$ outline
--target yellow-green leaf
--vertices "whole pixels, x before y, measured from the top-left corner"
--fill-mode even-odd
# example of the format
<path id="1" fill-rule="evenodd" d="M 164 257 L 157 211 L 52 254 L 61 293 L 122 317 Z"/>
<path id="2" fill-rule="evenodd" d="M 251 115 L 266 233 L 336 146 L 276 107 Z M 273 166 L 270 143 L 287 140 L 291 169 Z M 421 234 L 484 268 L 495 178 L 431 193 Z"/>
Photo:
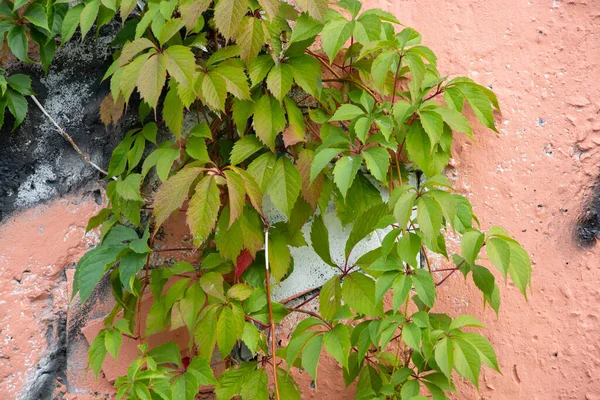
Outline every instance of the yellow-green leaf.
<path id="1" fill-rule="evenodd" d="M 173 211 L 177 210 L 183 203 L 187 197 L 191 185 L 201 171 L 201 168 L 184 168 L 176 174 L 171 177 L 159 187 L 154 200 L 154 211 L 156 226 L 155 230 L 160 227 Z"/>
<path id="2" fill-rule="evenodd" d="M 152 108 L 156 108 L 160 94 L 165 83 L 166 77 L 166 66 L 165 57 L 161 54 L 155 54 L 148 58 L 141 70 L 137 81 L 137 85 L 141 98 L 147 102 Z"/>
<path id="3" fill-rule="evenodd" d="M 280 103 L 274 98 L 268 95 L 264 95 L 257 101 L 255 106 L 253 123 L 256 133 L 260 140 L 273 150 L 275 149 L 275 139 L 279 132 L 283 131 L 286 125 L 284 110 Z"/>
<path id="4" fill-rule="evenodd" d="M 301 187 L 301 177 L 294 165 L 287 157 L 283 156 L 276 161 L 274 168 L 273 175 L 270 180 L 267 191 L 273 202 L 276 207 L 289 218 L 293 207 L 299 195 Z"/>
<path id="5" fill-rule="evenodd" d="M 215 7 L 214 16 L 214 21 L 217 28 L 224 37 L 228 39 L 232 38 L 237 32 L 241 21 L 248 9 L 248 0 L 219 0 Z"/>
<path id="6" fill-rule="evenodd" d="M 207 175 L 197 185 L 196 190 L 189 203 L 187 214 L 187 222 L 192 233 L 195 246 L 200 246 L 208 237 L 213 230 L 216 224 L 221 203 L 220 200 L 220 192 L 214 175 Z"/>
<path id="7" fill-rule="evenodd" d="M 240 175 L 233 171 L 224 171 L 224 173 L 226 180 L 228 192 L 229 205 L 230 215 L 228 229 L 230 229 L 232 225 L 242 214 L 245 202 L 245 192 L 243 179 Z"/>
<path id="8" fill-rule="evenodd" d="M 249 65 L 258 54 L 263 46 L 264 40 L 264 32 L 261 20 L 257 19 L 257 18 L 245 16 L 242 21 L 240 28 L 236 37 L 236 42 L 240 47 L 240 57 Z M 276 2 L 278 5 L 278 0 Z"/>

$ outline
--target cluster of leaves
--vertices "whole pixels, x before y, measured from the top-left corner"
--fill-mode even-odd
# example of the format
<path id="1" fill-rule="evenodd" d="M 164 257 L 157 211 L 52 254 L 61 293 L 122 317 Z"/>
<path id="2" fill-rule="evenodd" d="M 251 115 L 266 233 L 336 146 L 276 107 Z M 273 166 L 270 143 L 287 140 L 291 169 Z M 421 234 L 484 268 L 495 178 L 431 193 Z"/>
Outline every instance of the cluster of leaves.
<path id="1" fill-rule="evenodd" d="M 60 31 L 63 42 L 72 38 L 79 26 L 82 36 L 118 17 L 123 27 L 114 42 L 118 49 L 104 79 L 110 79 L 110 92 L 99 110 L 105 124 L 117 123 L 128 103 L 139 95 L 139 127 L 128 132 L 113 153 L 108 169 L 107 207 L 89 221 L 88 230 L 101 226 L 101 243 L 78 261 L 74 291 L 85 302 L 104 276 L 108 277 L 116 303 L 90 350 L 90 364 L 97 375 L 108 352 L 116 360 L 124 336 L 141 342 L 139 356 L 116 382 L 119 399 L 193 399 L 201 386 L 212 386 L 218 399 L 296 399 L 302 394 L 291 373 L 296 368 L 304 368 L 315 382 L 322 348 L 342 365 L 346 385 L 357 382 L 357 398 L 423 399 L 426 392 L 436 400 L 453 390 L 454 371 L 477 386 L 482 363 L 498 371 L 495 353 L 488 340 L 471 329 L 483 327 L 474 316 L 435 314 L 436 288 L 457 271 L 472 278 L 486 303 L 498 313 L 500 298 L 495 276 L 485 265 L 493 266 L 525 295 L 532 267 L 524 249 L 500 227 L 481 232 L 468 198 L 456 193 L 443 172 L 450 158 L 455 133 L 473 136 L 469 112 L 492 131 L 498 102 L 492 91 L 467 78 L 448 79 L 438 73 L 436 55 L 421 43 L 421 35 L 409 27 L 402 29 L 394 16 L 378 9 L 363 11 L 359 0 L 342 0 L 330 6 L 325 0 L 297 0 L 297 7 L 278 0 L 150 0 L 138 11 L 134 0 L 90 0 L 69 8 L 60 2 L 2 3 L 2 33 L 8 32 L 9 49 L 22 61 L 27 61 L 27 35 L 54 52 L 54 36 Z M 308 246 L 337 273 L 320 289 L 318 313 L 271 301 L 271 285 L 285 280 L 295 268 L 290 248 Z M 199 262 L 159 263 L 154 240 L 169 216 L 184 211 Z M 13 75 L 2 84 L 2 100 L 19 124 L 23 120 L 30 81 Z M 336 215 L 349 232 L 342 263 L 332 257 L 324 215 L 333 202 Z M 190 338 L 183 356 L 174 342 L 148 350 L 146 337 L 173 328 L 187 330 Z M 311 314 L 296 326 L 287 346 L 278 348 L 273 327 L 290 313 Z M 354 254 L 357 244 L 377 230 L 386 233 L 381 246 L 364 254 Z M 428 260 L 428 251 L 453 260 L 455 266 L 434 271 Z M 460 237 L 460 254 L 449 254 L 445 237 L 450 233 Z M 283 216 L 273 223 L 264 214 L 266 197 Z M 154 299 L 145 321 L 141 321 L 141 299 L 149 291 Z M 226 368 L 216 379 L 210 363 L 217 352 Z M 425 177 L 423 185 L 408 184 L 408 175 L 417 172 Z M 310 238 L 301 228 L 310 223 Z"/>
<path id="2" fill-rule="evenodd" d="M 24 96 L 32 94 L 31 85 L 31 80 L 27 75 L 19 74 L 15 74 L 8 76 L 3 74 L 0 77 L 0 129 L 4 124 L 4 117 L 6 109 L 7 108 L 14 118 L 14 123 L 13 130 L 17 128 L 23 121 L 27 113 L 28 104 Z"/>
<path id="3" fill-rule="evenodd" d="M 5 0 L 0 3 L 0 37 L 2 38 L 3 52 L 0 58 L 4 60 L 7 49 L 21 62 L 34 63 L 29 56 L 30 44 L 30 39 L 36 44 L 40 61 L 47 73 L 56 50 L 56 36 L 60 34 L 65 16 L 69 8 L 68 0 L 38 0 L 34 1 L 22 0 L 17 0 L 13 2 Z"/>

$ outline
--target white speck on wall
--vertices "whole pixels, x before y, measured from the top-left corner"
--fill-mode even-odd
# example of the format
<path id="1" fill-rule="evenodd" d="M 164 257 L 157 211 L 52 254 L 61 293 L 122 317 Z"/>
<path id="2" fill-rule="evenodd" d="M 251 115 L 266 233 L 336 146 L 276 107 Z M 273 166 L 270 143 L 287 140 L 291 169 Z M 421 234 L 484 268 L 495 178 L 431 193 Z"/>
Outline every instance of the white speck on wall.
<path id="1" fill-rule="evenodd" d="M 57 177 L 50 166 L 43 164 L 38 167 L 34 173 L 27 178 L 20 186 L 17 193 L 17 197 L 15 203 L 17 207 L 25 207 L 33 205 L 39 202 L 50 198 L 57 195 L 57 189 L 48 181 L 55 181 Z"/>

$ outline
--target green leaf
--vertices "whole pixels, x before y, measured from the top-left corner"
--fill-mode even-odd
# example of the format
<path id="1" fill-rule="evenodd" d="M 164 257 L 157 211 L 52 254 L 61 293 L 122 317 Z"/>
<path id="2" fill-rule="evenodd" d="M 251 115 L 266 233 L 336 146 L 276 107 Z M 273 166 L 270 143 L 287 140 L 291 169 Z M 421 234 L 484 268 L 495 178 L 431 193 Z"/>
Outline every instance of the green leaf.
<path id="1" fill-rule="evenodd" d="M 443 215 L 446 220 L 451 226 L 455 226 L 458 209 L 457 204 L 457 200 L 456 196 L 452 194 L 445 191 L 439 190 L 429 190 L 425 196 L 432 196 L 435 201 L 440 205 Z"/>
<path id="2" fill-rule="evenodd" d="M 137 86 L 141 98 L 153 108 L 156 108 L 160 94 L 165 83 L 166 77 L 166 66 L 165 57 L 160 54 L 154 54 L 149 57 L 144 64 L 137 80 Z"/>
<path id="3" fill-rule="evenodd" d="M 328 1 L 324 0 L 298 0 L 297 3 L 300 8 L 308 13 L 312 17 L 317 20 L 323 22 L 327 13 L 329 6 Z"/>
<path id="4" fill-rule="evenodd" d="M 274 280 L 279 281 L 286 276 L 292 261 L 291 253 L 289 247 L 289 240 L 288 236 L 280 233 L 278 234 L 275 233 L 269 236 L 268 251 L 270 266 L 269 266 L 272 271 L 271 275 Z"/>
<path id="5" fill-rule="evenodd" d="M 269 400 L 270 398 L 268 386 L 269 383 L 267 374 L 264 368 L 259 368 L 254 371 L 248 377 L 244 379 L 243 383 L 244 382 L 240 392 L 241 398 L 245 399 L 262 400 Z"/>
<path id="6" fill-rule="evenodd" d="M 324 335 L 317 335 L 308 340 L 305 345 L 302 354 L 302 366 L 313 380 L 316 381 L 317 371 L 320 356 L 323 344 Z"/>
<path id="7" fill-rule="evenodd" d="M 401 274 L 394 283 L 394 294 L 393 301 L 394 309 L 398 310 L 402 305 L 408 296 L 412 287 L 412 279 L 410 275 Z"/>
<path id="8" fill-rule="evenodd" d="M 387 174 L 390 163 L 390 156 L 388 152 L 381 147 L 370 147 L 361 153 L 365 160 L 367 168 L 376 179 L 383 183 L 387 182 Z"/>
<path id="9" fill-rule="evenodd" d="M 243 70 L 239 68 L 228 66 L 221 65 L 216 69 L 222 76 L 225 80 L 227 89 L 227 91 L 233 94 L 237 98 L 241 100 L 250 100 L 250 95 L 247 77 Z"/>
<path id="10" fill-rule="evenodd" d="M 418 380 L 414 379 L 408 379 L 410 380 L 406 381 L 402 387 L 400 394 L 402 399 L 413 400 L 419 395 L 420 388 L 420 384 Z"/>
<path id="11" fill-rule="evenodd" d="M 252 362 L 246 362 L 241 364 L 239 368 L 230 368 L 223 372 L 219 377 L 217 385 L 215 385 L 215 393 L 218 399 L 230 399 L 239 394 L 245 381 L 253 374 L 256 369 L 256 363 Z"/>
<path id="12" fill-rule="evenodd" d="M 283 139 L 286 146 L 292 146 L 297 143 L 305 141 L 306 124 L 304 118 L 304 116 L 302 112 L 291 98 L 286 96 L 284 98 L 284 102 L 288 118 L 289 125 L 284 132 Z"/>
<path id="13" fill-rule="evenodd" d="M 482 124 L 498 133 L 496 128 L 493 113 L 492 106 L 489 99 L 484 91 L 477 85 L 465 84 L 455 86 L 458 88 L 469 104 L 477 117 Z"/>
<path id="14" fill-rule="evenodd" d="M 248 66 L 262 49 L 264 41 L 264 34 L 262 22 L 257 18 L 245 16 L 243 19 L 236 37 L 236 42 L 240 47 L 240 58 L 245 61 Z"/>
<path id="15" fill-rule="evenodd" d="M 252 354 L 255 354 L 257 350 L 259 338 L 259 334 L 258 330 L 254 324 L 250 322 L 244 322 L 244 328 L 242 336 L 242 339 Z"/>
<path id="16" fill-rule="evenodd" d="M 157 346 L 148 351 L 148 356 L 152 357 L 157 364 L 174 364 L 178 366 L 182 366 L 180 351 L 179 346 L 173 342 L 169 342 L 164 344 Z"/>
<path id="17" fill-rule="evenodd" d="M 213 355 L 213 351 L 215 347 L 217 338 L 216 337 L 217 327 L 216 313 L 215 308 L 208 308 L 209 311 L 205 313 L 195 326 L 194 333 L 194 338 L 198 347 L 199 356 L 206 360 L 211 360 Z"/>
<path id="18" fill-rule="evenodd" d="M 377 316 L 382 314 L 382 303 L 375 303 L 375 283 L 372 279 L 361 273 L 357 272 L 353 272 L 345 278 L 342 287 L 342 297 L 345 303 L 358 312 L 367 316 Z"/>
<path id="19" fill-rule="evenodd" d="M 26 116 L 28 108 L 28 104 L 26 100 L 22 95 L 11 89 L 6 89 L 6 103 L 10 112 L 14 116 L 15 120 L 13 127 L 13 131 L 22 123 Z M 5 110 L 1 110 L 2 112 Z"/>
<path id="20" fill-rule="evenodd" d="M 185 145 L 186 153 L 191 157 L 197 160 L 203 164 L 211 162 L 210 155 L 209 157 L 205 139 L 204 138 L 192 136 L 193 137 L 188 138 Z"/>
<path id="21" fill-rule="evenodd" d="M 339 324 L 334 327 L 335 328 L 324 335 L 323 342 L 326 351 L 340 363 L 344 368 L 348 369 L 348 358 L 351 346 L 349 330 L 347 326 L 343 324 Z"/>
<path id="22" fill-rule="evenodd" d="M 75 280 L 73 294 L 74 295 L 79 291 L 81 301 L 82 305 L 90 295 L 106 271 L 106 269 L 116 262 L 118 256 L 125 247 L 121 245 L 101 245 L 89 251 L 79 260 L 74 279 Z"/>
<path id="23" fill-rule="evenodd" d="M 90 366 L 94 372 L 95 377 L 97 378 L 103 363 L 106 356 L 107 350 L 105 346 L 105 332 L 107 331 L 102 330 L 94 340 L 91 345 L 89 350 L 88 357 L 88 361 Z"/>
<path id="24" fill-rule="evenodd" d="M 436 148 L 432 154 L 431 149 L 431 144 L 428 136 L 423 130 L 420 121 L 414 121 L 410 127 L 406 137 L 406 145 L 405 145 L 410 161 L 412 161 L 428 176 L 433 176 L 439 174 L 446 167 L 449 158 L 449 154 L 441 152 Z"/>
<path id="25" fill-rule="evenodd" d="M 466 378 L 478 388 L 479 388 L 479 376 L 481 365 L 481 361 L 477 350 L 469 342 L 459 339 L 453 339 L 453 350 L 454 366 L 458 373 Z"/>
<path id="26" fill-rule="evenodd" d="M 350 253 L 357 244 L 368 235 L 372 233 L 378 226 L 381 219 L 388 213 L 386 204 L 381 203 L 373 206 L 362 213 L 354 222 L 354 224 L 345 245 L 345 254 L 346 258 L 349 258 Z"/>
<path id="27" fill-rule="evenodd" d="M 510 249 L 510 263 L 508 268 L 508 272 L 515 285 L 523 294 L 526 298 L 526 289 L 530 282 L 532 270 L 529 257 L 526 251 L 516 242 L 507 242 Z"/>
<path id="28" fill-rule="evenodd" d="M 247 171 L 254 179 L 259 186 L 261 191 L 264 192 L 266 191 L 269 184 L 273 175 L 275 165 L 276 161 L 276 156 L 272 153 L 268 152 L 263 154 L 253 161 L 248 167 Z"/>
<path id="29" fill-rule="evenodd" d="M 463 196 L 454 194 L 454 196 L 456 203 L 456 216 L 453 225 L 455 230 L 461 233 L 467 229 L 472 227 L 472 223 L 474 216 L 472 211 L 472 207 L 469 201 Z"/>
<path id="30" fill-rule="evenodd" d="M 321 33 L 322 47 L 328 57 L 331 64 L 343 46 L 350 38 L 354 29 L 354 21 L 349 22 L 341 16 L 337 18 L 329 20 L 325 25 Z M 315 18 L 322 21 L 322 19 L 310 14 Z"/>
<path id="31" fill-rule="evenodd" d="M 270 55 L 261 55 L 257 57 L 250 63 L 248 71 L 253 87 L 262 82 L 269 72 L 274 65 L 274 61 Z"/>
<path id="32" fill-rule="evenodd" d="M 227 83 L 221 74 L 213 71 L 200 76 L 199 82 L 201 82 L 201 91 L 207 105 L 212 109 L 216 111 L 223 111 L 225 106 L 225 102 L 227 95 Z"/>
<path id="33" fill-rule="evenodd" d="M 257 139 L 255 135 L 245 135 L 239 140 L 234 144 L 230 157 L 230 161 L 232 165 L 236 165 L 244 161 L 250 156 L 263 148 L 263 144 Z"/>
<path id="34" fill-rule="evenodd" d="M 444 100 L 448 106 L 450 108 L 460 113 L 463 109 L 464 102 L 464 98 L 460 90 L 456 87 L 445 87 L 444 90 Z"/>
<path id="35" fill-rule="evenodd" d="M 180 154 L 179 149 L 164 147 L 159 147 L 147 156 L 142 165 L 142 176 L 146 176 L 152 167 L 156 165 L 156 172 L 161 182 L 167 181 L 170 171 L 175 160 L 179 158 Z"/>
<path id="36" fill-rule="evenodd" d="M 382 89 L 385 85 L 391 68 L 394 61 L 398 56 L 395 50 L 389 50 L 383 52 L 377 56 L 373 62 L 371 68 L 371 73 L 373 77 L 373 81 L 378 88 Z"/>
<path id="37" fill-rule="evenodd" d="M 319 96 L 322 86 L 320 78 L 322 74 L 320 63 L 312 56 L 306 54 L 291 58 L 289 58 L 288 63 L 292 69 L 292 73 L 296 84 L 308 93 L 316 97 Z"/>
<path id="38" fill-rule="evenodd" d="M 28 50 L 28 41 L 25 26 L 16 25 L 8 32 L 7 39 L 8 46 L 15 57 L 24 62 L 31 62 L 27 54 Z"/>
<path id="39" fill-rule="evenodd" d="M 211 0 L 181 0 L 179 6 L 179 10 L 181 14 L 184 21 L 186 27 L 188 31 L 192 30 L 198 26 L 198 22 L 203 12 L 207 10 L 211 3 Z M 122 20 L 125 20 L 122 15 Z"/>
<path id="40" fill-rule="evenodd" d="M 120 280 L 124 288 L 130 292 L 132 292 L 132 285 L 131 287 L 132 278 L 143 268 L 146 263 L 147 258 L 147 254 L 141 254 L 131 251 L 124 255 L 121 260 L 119 264 L 119 274 Z"/>
<path id="41" fill-rule="evenodd" d="M 222 310 L 217 322 L 217 343 L 221 356 L 224 358 L 228 356 L 236 342 L 237 338 L 237 330 L 234 313 L 229 307 L 225 306 Z"/>
<path id="42" fill-rule="evenodd" d="M 465 134 L 471 138 L 472 136 L 472 130 L 470 122 L 458 111 L 454 109 L 450 108 L 439 107 L 435 107 L 433 111 L 441 116 L 443 120 L 453 131 L 460 132 Z"/>
<path id="43" fill-rule="evenodd" d="M 163 26 L 158 37 L 158 40 L 161 47 L 177 34 L 184 26 L 184 21 L 180 18 L 173 18 L 166 21 Z M 166 53 L 171 47 L 170 47 L 164 52 Z"/>
<path id="44" fill-rule="evenodd" d="M 248 298 L 252 293 L 254 289 L 250 286 L 242 283 L 240 283 L 233 286 L 228 290 L 227 295 L 229 297 L 237 300 L 242 301 Z"/>
<path id="45" fill-rule="evenodd" d="M 118 180 L 116 184 L 116 190 L 119 195 L 124 199 L 129 200 L 139 201 L 143 201 L 143 197 L 141 197 L 140 192 L 140 188 L 143 178 L 141 174 L 130 174 L 123 180 Z"/>
<path id="46" fill-rule="evenodd" d="M 358 116 L 363 115 L 364 111 L 359 107 L 355 105 L 351 104 L 343 104 L 338 108 L 334 114 L 329 120 L 330 122 L 335 121 L 351 120 Z"/>
<path id="47" fill-rule="evenodd" d="M 343 197 L 345 198 L 349 188 L 352 184 L 361 165 L 362 165 L 363 157 L 359 155 L 353 156 L 344 156 L 336 162 L 333 172 L 334 178 L 334 182 L 339 189 Z"/>
<path id="48" fill-rule="evenodd" d="M 193 88 L 196 65 L 194 55 L 189 47 L 178 45 L 170 46 L 163 52 L 168 73 L 183 87 L 192 89 Z M 185 106 L 190 105 L 185 102 Z"/>
<path id="49" fill-rule="evenodd" d="M 2 90 L 6 90 L 6 83 L 13 89 L 19 93 L 23 95 L 29 95 L 33 94 L 31 87 L 31 79 L 29 76 L 22 74 L 14 74 L 6 77 L 6 81 L 3 86 L 4 86 Z"/>
<path id="50" fill-rule="evenodd" d="M 401 260 L 415 268 L 418 268 L 417 256 L 420 252 L 421 248 L 421 241 L 420 237 L 416 234 L 411 232 L 405 232 L 402 236 L 398 242 L 397 249 L 397 253 Z"/>
<path id="51" fill-rule="evenodd" d="M 414 86 L 417 90 L 420 90 L 426 72 L 426 68 L 424 63 L 421 57 L 415 53 L 410 52 L 406 52 L 403 58 L 411 73 L 413 78 L 412 82 Z M 416 93 L 411 93 L 413 96 L 413 98 L 416 98 Z"/>
<path id="52" fill-rule="evenodd" d="M 489 341 L 484 337 L 478 334 L 469 332 L 462 332 L 460 337 L 471 344 L 472 346 L 476 348 L 482 362 L 491 368 L 495 369 L 496 371 L 500 372 L 495 351 Z"/>
<path id="53" fill-rule="evenodd" d="M 291 89 L 293 81 L 293 78 L 291 68 L 286 64 L 280 64 L 273 67 L 269 73 L 267 77 L 267 86 L 270 92 L 281 102 L 283 99 Z"/>
<path id="54" fill-rule="evenodd" d="M 193 235 L 194 245 L 199 246 L 205 241 L 213 230 L 217 221 L 221 204 L 220 197 L 220 192 L 214 176 L 206 175 L 198 184 L 194 194 L 189 203 L 187 214 L 187 222 Z"/>
<path id="55" fill-rule="evenodd" d="M 399 225 L 403 230 L 407 227 L 411 218 L 413 206 L 415 201 L 417 197 L 417 193 L 414 191 L 407 191 L 399 198 L 394 207 L 394 216 Z"/>
<path id="56" fill-rule="evenodd" d="M 50 31 L 49 27 L 45 8 L 42 4 L 38 3 L 31 3 L 23 15 L 23 17 L 36 26 L 46 30 Z"/>
<path id="57" fill-rule="evenodd" d="M 465 327 L 471 327 L 484 328 L 481 322 L 476 318 L 472 316 L 464 314 L 466 315 L 461 315 L 453 319 L 448 329 L 450 331 L 454 329 L 459 329 Z"/>
<path id="58" fill-rule="evenodd" d="M 404 322 L 402 329 L 402 339 L 407 345 L 413 349 L 418 351 L 420 349 L 421 341 L 421 330 L 416 324 L 408 322 Z"/>
<path id="59" fill-rule="evenodd" d="M 113 329 L 115 330 L 106 330 L 104 335 L 105 347 L 106 349 L 111 355 L 116 361 L 117 359 L 119 350 L 121 346 L 122 340 L 122 334 L 119 330 Z"/>
<path id="60" fill-rule="evenodd" d="M 417 269 L 412 276 L 413 283 L 417 294 L 423 303 L 429 307 L 432 308 L 435 301 L 436 295 L 435 284 L 431 275 L 426 271 L 422 269 Z"/>
<path id="61" fill-rule="evenodd" d="M 317 36 L 320 32 L 323 26 L 320 22 L 311 17 L 306 13 L 302 13 L 298 19 L 297 19 L 290 39 L 290 43 L 299 42 L 311 39 Z"/>
<path id="62" fill-rule="evenodd" d="M 452 376 L 452 371 L 454 364 L 454 360 L 453 341 L 448 338 L 449 337 L 445 337 L 437 342 L 435 350 L 435 360 L 438 365 L 440 369 L 449 380 Z"/>
<path id="63" fill-rule="evenodd" d="M 319 298 L 319 309 L 323 318 L 331 321 L 341 306 L 341 290 L 340 279 L 338 275 L 336 275 L 331 278 L 322 286 Z"/>
<path id="64" fill-rule="evenodd" d="M 477 265 L 472 266 L 473 275 L 473 279 L 475 284 L 482 292 L 487 300 L 491 302 L 492 297 L 495 287 L 495 280 L 494 276 L 487 268 Z"/>
<path id="65" fill-rule="evenodd" d="M 270 149 L 275 150 L 275 139 L 279 132 L 284 130 L 286 123 L 284 110 L 280 103 L 272 96 L 264 95 L 256 102 L 253 123 L 256 134 L 261 141 L 267 145 Z"/>
<path id="66" fill-rule="evenodd" d="M 179 308 L 181 312 L 183 320 L 188 328 L 189 332 L 193 331 L 198 315 L 203 307 L 206 300 L 206 296 L 199 282 L 196 282 L 187 288 L 184 296 L 179 302 Z"/>
<path id="67" fill-rule="evenodd" d="M 229 207 L 230 213 L 228 228 L 229 230 L 233 224 L 242 214 L 245 202 L 245 191 L 243 178 L 235 172 L 231 171 L 224 171 L 224 173 L 228 190 Z"/>
<path id="68" fill-rule="evenodd" d="M 19 9 L 25 5 L 30 1 L 26 0 L 15 0 L 12 8 L 12 11 L 15 11 Z M 8 12 L 9 10 L 10 12 L 10 7 L 6 7 Z M 6 5 L 8 6 L 11 4 L 9 3 Z"/>
<path id="69" fill-rule="evenodd" d="M 278 367 L 277 372 L 277 377 L 280 393 L 281 399 L 290 400 L 301 400 L 301 394 L 298 386 L 291 375 L 284 370 Z"/>
<path id="70" fill-rule="evenodd" d="M 195 378 L 197 382 L 197 385 L 203 386 L 204 385 L 213 385 L 216 383 L 210 363 L 206 360 L 200 357 L 194 357 L 188 366 L 187 369 L 188 374 L 192 374 Z"/>
<path id="71" fill-rule="evenodd" d="M 461 242 L 461 249 L 463 258 L 471 265 L 473 265 L 478 256 L 484 242 L 485 237 L 480 231 L 476 230 L 469 230 L 462 235 Z"/>
<path id="72" fill-rule="evenodd" d="M 184 112 L 184 107 L 175 88 L 171 87 L 166 96 L 163 105 L 162 115 L 166 125 L 173 133 L 178 140 L 180 137 L 183 126 Z"/>
<path id="73" fill-rule="evenodd" d="M 430 111 L 419 111 L 419 115 L 421 120 L 422 125 L 430 140 L 431 150 L 433 150 L 433 147 L 440 142 L 442 134 L 443 128 L 443 121 L 442 117 L 438 114 L 434 112 Z"/>
<path id="74" fill-rule="evenodd" d="M 93 0 L 87 3 L 81 12 L 80 17 L 80 25 L 82 40 L 86 35 L 88 33 L 97 17 L 100 5 L 100 0 Z"/>
<path id="75" fill-rule="evenodd" d="M 502 274 L 505 279 L 510 265 L 511 255 L 509 244 L 505 240 L 498 238 L 488 238 L 485 248 L 488 256 L 493 266 L 497 268 Z"/>
<path id="76" fill-rule="evenodd" d="M 329 240 L 329 236 L 327 228 L 324 222 L 323 216 L 319 214 L 314 217 L 311 227 L 310 238 L 313 249 L 322 260 L 327 264 L 333 267 L 336 266 L 331 257 Z"/>
<path id="77" fill-rule="evenodd" d="M 420 229 L 424 236 L 433 242 L 440 233 L 440 229 L 442 225 L 442 212 L 439 203 L 433 199 L 427 196 L 421 196 L 417 201 L 417 221 Z"/>
<path id="78" fill-rule="evenodd" d="M 340 148 L 325 148 L 315 153 L 313 160 L 311 164 L 310 175 L 310 183 L 312 183 L 321 172 L 331 161 L 331 160 L 344 150 Z"/>
<path id="79" fill-rule="evenodd" d="M 232 38 L 237 32 L 243 17 L 248 10 L 248 0 L 229 0 L 227 1 L 221 1 L 217 2 L 214 12 L 214 19 L 215 25 L 222 35 L 227 39 Z"/>
<path id="80" fill-rule="evenodd" d="M 276 207 L 289 218 L 293 207 L 300 193 L 301 187 L 301 176 L 290 160 L 283 155 L 275 163 L 272 177 L 268 185 L 267 192 Z"/>
<path id="81" fill-rule="evenodd" d="M 240 136 L 246 136 L 245 133 L 247 125 L 248 120 L 254 112 L 255 103 L 251 101 L 244 101 L 234 98 L 232 101 L 232 108 L 233 120 L 236 127 L 237 131 Z"/>
<path id="82" fill-rule="evenodd" d="M 396 278 L 400 275 L 398 271 L 386 271 L 382 275 L 378 277 L 376 284 L 376 293 L 375 300 L 378 304 L 392 287 Z"/>

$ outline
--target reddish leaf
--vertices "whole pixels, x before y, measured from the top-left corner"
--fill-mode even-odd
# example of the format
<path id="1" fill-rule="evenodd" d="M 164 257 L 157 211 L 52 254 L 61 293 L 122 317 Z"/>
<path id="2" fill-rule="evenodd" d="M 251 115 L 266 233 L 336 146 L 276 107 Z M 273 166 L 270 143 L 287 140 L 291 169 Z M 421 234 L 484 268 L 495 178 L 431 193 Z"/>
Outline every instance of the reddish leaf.
<path id="1" fill-rule="evenodd" d="M 240 278 L 243 273 L 253 261 L 253 257 L 251 253 L 246 249 L 242 249 L 242 250 L 238 256 L 236 261 L 235 272 L 238 279 Z"/>

